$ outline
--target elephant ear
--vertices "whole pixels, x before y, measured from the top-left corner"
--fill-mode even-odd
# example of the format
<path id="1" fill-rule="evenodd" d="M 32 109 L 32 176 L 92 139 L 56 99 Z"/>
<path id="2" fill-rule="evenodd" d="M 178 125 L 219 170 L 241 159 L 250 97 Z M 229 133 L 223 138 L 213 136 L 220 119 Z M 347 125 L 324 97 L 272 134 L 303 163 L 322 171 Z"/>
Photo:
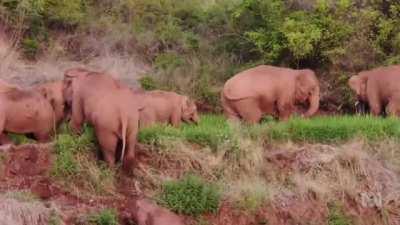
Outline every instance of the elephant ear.
<path id="1" fill-rule="evenodd" d="M 360 73 L 361 74 L 353 76 L 349 79 L 348 83 L 350 87 L 357 95 L 363 99 L 367 98 L 366 97 L 366 88 L 368 80 L 368 77 Z"/>

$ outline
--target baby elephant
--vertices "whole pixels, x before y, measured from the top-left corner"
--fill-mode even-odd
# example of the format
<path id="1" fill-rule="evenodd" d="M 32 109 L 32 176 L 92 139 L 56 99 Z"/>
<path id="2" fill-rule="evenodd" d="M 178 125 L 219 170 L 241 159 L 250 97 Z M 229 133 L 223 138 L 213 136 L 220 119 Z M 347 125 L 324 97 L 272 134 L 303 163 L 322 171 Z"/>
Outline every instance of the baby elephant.
<path id="1" fill-rule="evenodd" d="M 35 90 L 27 89 L 26 91 L 15 86 L 10 85 L 3 81 L 0 81 L 0 144 L 6 144 L 11 142 L 4 132 L 9 132 L 23 134 L 33 134 L 36 139 L 40 142 L 44 142 L 49 141 L 51 135 L 55 128 L 56 123 L 53 109 L 50 103 L 39 93 Z"/>
<path id="2" fill-rule="evenodd" d="M 147 127 L 155 123 L 167 123 L 171 124 L 176 127 L 180 126 L 181 121 L 188 123 L 199 123 L 199 117 L 197 112 L 197 108 L 194 102 L 187 97 L 173 92 L 161 91 L 157 90 L 155 91 L 148 91 L 140 94 L 141 103 L 140 118 L 140 128 Z"/>

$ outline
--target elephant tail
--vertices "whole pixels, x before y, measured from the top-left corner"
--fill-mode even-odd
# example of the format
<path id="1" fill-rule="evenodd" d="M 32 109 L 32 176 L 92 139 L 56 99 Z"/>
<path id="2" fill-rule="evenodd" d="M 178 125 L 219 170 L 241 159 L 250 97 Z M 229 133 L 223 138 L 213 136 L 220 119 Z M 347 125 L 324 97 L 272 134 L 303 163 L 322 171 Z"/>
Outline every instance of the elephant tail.
<path id="1" fill-rule="evenodd" d="M 127 116 L 123 116 L 121 128 L 122 128 L 121 134 L 122 132 L 122 147 L 121 156 L 120 160 L 123 165 L 123 161 L 125 153 L 126 146 L 127 132 L 128 119 L 127 119 L 128 117 Z"/>

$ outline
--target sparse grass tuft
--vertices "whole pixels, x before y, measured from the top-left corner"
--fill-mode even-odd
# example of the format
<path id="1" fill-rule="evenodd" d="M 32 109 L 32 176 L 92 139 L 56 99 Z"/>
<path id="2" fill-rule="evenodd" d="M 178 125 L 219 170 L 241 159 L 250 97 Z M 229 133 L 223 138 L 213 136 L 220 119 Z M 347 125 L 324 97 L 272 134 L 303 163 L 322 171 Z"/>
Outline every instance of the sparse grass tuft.
<path id="1" fill-rule="evenodd" d="M 118 221 L 117 211 L 114 209 L 105 209 L 103 210 L 90 216 L 89 218 L 90 224 L 97 225 L 117 225 L 119 224 Z"/>
<path id="2" fill-rule="evenodd" d="M 160 199 L 163 204 L 177 213 L 181 213 L 194 216 L 198 216 L 203 213 L 211 212 L 214 213 L 218 210 L 220 198 L 220 194 L 216 186 L 213 185 L 204 181 L 200 178 L 192 175 L 188 175 L 180 180 L 174 181 L 169 181 L 164 184 L 162 192 Z"/>
<path id="3" fill-rule="evenodd" d="M 331 204 L 329 207 L 328 225 L 351 225 L 352 223 L 350 219 L 346 216 L 344 214 L 342 207 L 341 207 L 337 204 Z"/>
<path id="4" fill-rule="evenodd" d="M 30 191 L 24 190 L 20 191 L 13 191 L 5 193 L 5 197 L 14 199 L 19 201 L 20 202 L 34 202 L 38 200 L 39 198 L 34 194 Z"/>

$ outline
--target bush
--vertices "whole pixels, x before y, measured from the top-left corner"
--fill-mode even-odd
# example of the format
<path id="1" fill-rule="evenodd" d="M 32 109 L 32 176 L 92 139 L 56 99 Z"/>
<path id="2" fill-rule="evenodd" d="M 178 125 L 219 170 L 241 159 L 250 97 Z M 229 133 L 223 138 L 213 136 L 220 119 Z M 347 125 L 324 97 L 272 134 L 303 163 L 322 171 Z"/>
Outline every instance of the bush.
<path id="1" fill-rule="evenodd" d="M 220 194 L 216 187 L 214 185 L 206 183 L 198 177 L 191 175 L 189 175 L 178 181 L 171 181 L 167 182 L 163 185 L 163 189 L 161 195 L 161 202 L 167 206 L 167 207 L 176 212 L 194 216 L 198 216 L 201 214 L 210 212 L 214 213 L 217 212 L 219 206 Z"/>
<path id="2" fill-rule="evenodd" d="M 95 214 L 91 215 L 89 218 L 90 223 L 96 225 L 119 225 L 117 213 L 115 209 L 105 209 Z"/>
<path id="3" fill-rule="evenodd" d="M 158 86 L 156 82 L 152 77 L 148 76 L 145 76 L 143 77 L 138 80 L 142 88 L 145 90 L 151 91 L 152 90 L 158 89 Z"/>

